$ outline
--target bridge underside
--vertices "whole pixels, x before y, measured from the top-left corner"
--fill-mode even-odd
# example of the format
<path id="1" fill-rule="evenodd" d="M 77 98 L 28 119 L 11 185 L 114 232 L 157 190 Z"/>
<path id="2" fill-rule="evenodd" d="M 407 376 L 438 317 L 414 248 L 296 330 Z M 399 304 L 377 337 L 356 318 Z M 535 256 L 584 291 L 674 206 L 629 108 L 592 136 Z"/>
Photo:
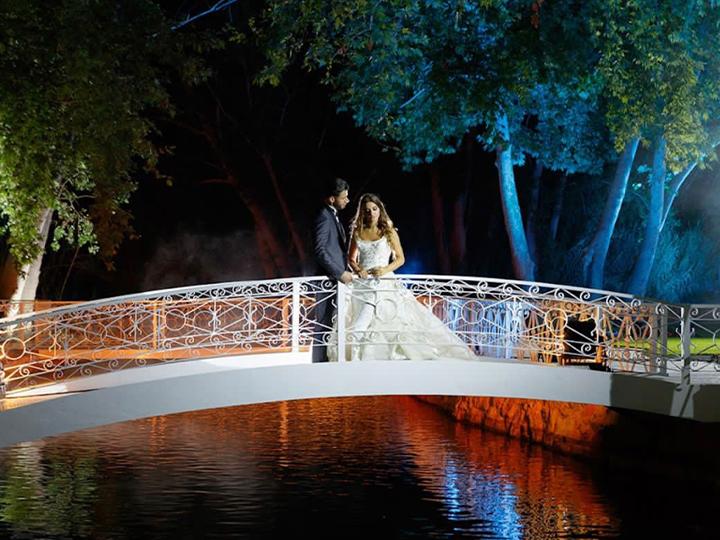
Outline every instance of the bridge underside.
<path id="1" fill-rule="evenodd" d="M 561 401 L 617 407 L 707 422 L 720 422 L 720 385 L 682 385 L 665 378 L 593 371 L 586 368 L 559 368 L 554 366 L 503 360 L 480 359 L 476 361 L 384 361 L 318 364 L 298 363 L 291 359 L 284 364 L 253 368 L 238 362 L 215 359 L 128 370 L 122 379 L 109 384 L 99 379 L 85 381 L 86 387 L 66 388 L 64 393 L 41 397 L 11 397 L 4 400 L 0 414 L 0 447 L 102 425 L 154 416 L 214 408 L 300 399 L 387 395 L 438 395 L 504 397 Z"/>

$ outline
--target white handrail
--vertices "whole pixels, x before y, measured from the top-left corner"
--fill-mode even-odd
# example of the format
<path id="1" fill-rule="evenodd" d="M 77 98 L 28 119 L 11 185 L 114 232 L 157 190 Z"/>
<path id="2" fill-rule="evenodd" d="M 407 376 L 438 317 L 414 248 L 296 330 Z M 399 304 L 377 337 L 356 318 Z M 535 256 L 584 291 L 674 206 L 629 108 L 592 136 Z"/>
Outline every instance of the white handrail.
<path id="1" fill-rule="evenodd" d="M 6 385 L 27 387 L 61 379 L 157 363 L 220 355 L 287 350 L 297 353 L 315 343 L 334 343 L 341 354 L 347 340 L 353 338 L 353 326 L 345 327 L 346 295 L 336 296 L 337 284 L 321 276 L 219 283 L 143 292 L 65 306 L 0 320 L 0 377 L 4 369 Z M 720 331 L 720 306 L 665 304 L 615 292 L 553 284 L 479 277 L 400 274 L 387 280 L 397 280 L 420 302 L 426 305 L 477 354 L 502 358 L 524 358 L 537 361 L 586 362 L 601 361 L 615 369 L 666 372 L 680 365 L 692 371 L 696 359 L 687 336 L 711 335 L 711 344 L 698 353 L 710 357 L 714 354 L 715 334 Z M 314 311 L 322 301 L 340 310 L 334 328 L 318 326 Z M 683 346 L 677 350 L 669 343 L 676 337 Z M 394 337 L 401 340 L 419 339 L 408 334 Z"/>

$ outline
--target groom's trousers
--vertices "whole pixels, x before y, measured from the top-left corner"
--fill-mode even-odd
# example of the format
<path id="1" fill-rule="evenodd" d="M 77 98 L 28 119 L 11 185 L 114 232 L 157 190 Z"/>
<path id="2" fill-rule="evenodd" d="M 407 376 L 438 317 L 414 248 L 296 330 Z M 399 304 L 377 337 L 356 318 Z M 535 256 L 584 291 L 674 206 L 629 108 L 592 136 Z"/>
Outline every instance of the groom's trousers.
<path id="1" fill-rule="evenodd" d="M 317 293 L 315 297 L 316 301 L 314 308 L 314 322 L 312 348 L 312 363 L 328 362 L 327 349 L 327 344 L 334 326 L 334 320 L 337 310 L 337 292 L 338 288 L 336 284 L 335 290 L 325 291 Z"/>

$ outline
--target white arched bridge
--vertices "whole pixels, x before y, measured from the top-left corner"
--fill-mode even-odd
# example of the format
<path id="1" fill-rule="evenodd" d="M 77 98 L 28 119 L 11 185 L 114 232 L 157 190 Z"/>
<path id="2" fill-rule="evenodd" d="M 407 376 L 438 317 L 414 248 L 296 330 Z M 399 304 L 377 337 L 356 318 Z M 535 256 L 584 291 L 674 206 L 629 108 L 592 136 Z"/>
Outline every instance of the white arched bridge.
<path id="1" fill-rule="evenodd" d="M 229 283 L 165 290 L 21 313 L 21 306 L 5 305 L 7 316 L 0 320 L 0 446 L 114 422 L 192 410 L 293 399 L 374 395 L 451 395 L 508 397 L 575 402 L 631 409 L 707 422 L 720 422 L 720 349 L 716 340 L 720 326 L 720 306 L 668 304 L 610 292 L 537 283 L 465 277 L 407 275 L 398 277 L 406 295 L 412 295 L 461 339 L 474 354 L 474 359 L 438 358 L 431 361 L 400 361 L 381 358 L 358 362 L 345 361 L 359 341 L 348 315 L 353 289 L 316 277 Z M 423 333 L 394 331 L 370 335 L 374 343 L 412 345 Z M 311 364 L 312 343 L 328 343 L 337 350 L 339 362 Z M 340 314 L 327 328 L 315 321 L 315 307 L 325 302 Z"/>

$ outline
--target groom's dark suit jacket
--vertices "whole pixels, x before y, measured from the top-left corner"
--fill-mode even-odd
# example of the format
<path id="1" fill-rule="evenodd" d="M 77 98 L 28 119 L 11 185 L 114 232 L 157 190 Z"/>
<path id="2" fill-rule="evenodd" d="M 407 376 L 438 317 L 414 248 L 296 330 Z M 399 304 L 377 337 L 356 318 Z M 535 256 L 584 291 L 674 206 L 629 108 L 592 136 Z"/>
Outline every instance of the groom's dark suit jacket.
<path id="1" fill-rule="evenodd" d="M 315 218 L 313 232 L 313 243 L 315 259 L 320 268 L 320 271 L 332 279 L 339 280 L 342 273 L 347 269 L 347 241 L 345 232 L 335 213 L 331 207 L 324 205 Z"/>

